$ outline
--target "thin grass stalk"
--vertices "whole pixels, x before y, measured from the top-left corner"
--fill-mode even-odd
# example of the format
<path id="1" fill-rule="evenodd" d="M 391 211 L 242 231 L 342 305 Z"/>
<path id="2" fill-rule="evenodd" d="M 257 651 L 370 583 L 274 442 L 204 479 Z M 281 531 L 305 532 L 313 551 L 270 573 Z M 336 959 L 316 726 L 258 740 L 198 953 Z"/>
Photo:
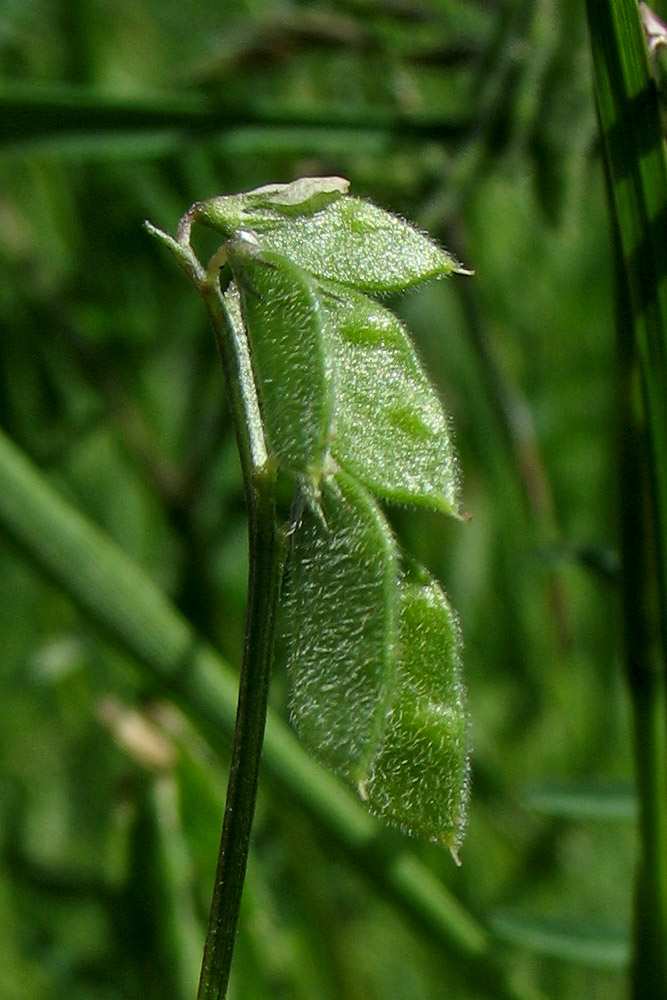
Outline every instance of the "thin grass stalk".
<path id="1" fill-rule="evenodd" d="M 633 710 L 641 853 L 635 892 L 635 915 L 632 994 L 636 1000 L 667 996 L 667 363 L 667 166 L 655 92 L 649 73 L 646 50 L 635 0 L 587 0 L 587 5 L 598 108 L 603 144 L 615 256 L 617 349 L 619 374 L 621 591 L 625 648 L 625 666 Z"/>

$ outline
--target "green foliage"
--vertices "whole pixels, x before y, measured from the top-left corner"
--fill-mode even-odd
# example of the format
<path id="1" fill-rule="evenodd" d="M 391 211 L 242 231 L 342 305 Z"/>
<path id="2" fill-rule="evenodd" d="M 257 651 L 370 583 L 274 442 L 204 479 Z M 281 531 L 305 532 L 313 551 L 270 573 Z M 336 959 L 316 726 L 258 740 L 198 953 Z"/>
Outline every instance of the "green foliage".
<path id="1" fill-rule="evenodd" d="M 347 182 L 335 178 L 309 178 L 196 204 L 183 216 L 176 241 L 149 224 L 149 230 L 171 250 L 202 292 L 217 333 L 232 397 L 240 390 L 235 420 L 243 427 L 255 424 L 269 451 L 244 456 L 243 433 L 239 439 L 252 505 L 263 468 L 274 463 L 296 476 L 297 492 L 286 589 L 287 672 L 292 684 L 291 712 L 296 728 L 316 755 L 357 787 L 374 812 L 413 832 L 447 844 L 455 857 L 465 825 L 467 790 L 466 714 L 460 672 L 458 623 L 434 580 L 423 586 L 400 580 L 397 545 L 383 514 L 360 484 L 360 480 L 384 497 L 453 511 L 458 479 L 445 415 L 398 318 L 350 285 L 379 285 L 383 259 L 394 291 L 452 270 L 451 257 L 400 219 L 346 195 Z M 205 279 L 191 248 L 192 222 L 205 222 L 228 238 L 210 260 Z M 220 301 L 217 271 L 228 262 L 235 284 Z M 225 362 L 248 357 L 255 384 L 249 394 L 237 360 Z M 285 252 L 296 255 L 303 267 L 267 246 L 279 232 Z M 253 636 L 248 632 L 243 673 L 251 671 Z M 273 595 L 259 607 L 259 619 L 271 618 Z M 249 750 L 239 743 L 238 756 L 247 761 Z M 251 547 L 251 582 L 258 556 Z M 260 517 L 251 505 L 250 525 Z M 339 280 L 322 283 L 322 272 Z"/>
<path id="2" fill-rule="evenodd" d="M 229 247 L 229 258 L 240 294 L 242 316 L 249 339 L 252 364 L 256 376 L 268 448 L 288 469 L 317 480 L 326 458 L 333 406 L 331 361 L 326 338 L 325 319 L 312 278 L 286 258 L 274 253 L 258 253 L 251 243 L 249 251 L 243 239 L 238 239 Z"/>
<path id="3" fill-rule="evenodd" d="M 377 495 L 391 501 L 426 506 L 451 514 L 458 511 L 458 480 L 457 463 L 446 418 L 436 392 L 424 373 L 403 325 L 393 313 L 364 296 L 345 289 L 335 289 L 322 297 L 333 341 L 335 413 L 331 451 L 338 462 Z"/>
<path id="4" fill-rule="evenodd" d="M 230 238 L 221 251 L 221 259 L 227 257 L 241 295 L 241 307 L 250 342 L 269 447 L 287 468 L 307 476 L 316 484 L 329 454 L 345 469 L 385 499 L 436 507 L 447 513 L 456 512 L 458 478 L 445 415 L 436 394 L 422 370 L 403 326 L 393 313 L 357 290 L 397 291 L 434 276 L 448 275 L 455 266 L 451 257 L 404 222 L 373 205 L 343 196 L 338 178 L 305 178 L 288 185 L 271 185 L 254 191 L 198 204 L 186 215 L 187 222 L 202 221 Z M 282 217 L 283 203 L 289 204 L 289 215 Z M 308 200 L 297 202 L 308 191 Z"/>
<path id="5" fill-rule="evenodd" d="M 461 678 L 458 621 L 436 581 L 407 580 L 400 587 L 397 674 L 381 744 L 371 762 L 369 776 L 362 786 L 373 811 L 412 832 L 417 832 L 448 845 L 457 859 L 456 850 L 462 840 L 466 818 L 468 787 L 467 719 Z"/>
<path id="6" fill-rule="evenodd" d="M 356 482 L 342 472 L 323 482 L 319 509 L 305 508 L 292 538 L 285 599 L 285 628 L 287 640 L 287 666 L 292 686 L 291 710 L 300 736 L 322 758 L 357 784 L 364 783 L 384 727 L 388 699 L 393 689 L 398 565 L 394 539 L 378 506 Z"/>
<path id="7" fill-rule="evenodd" d="M 188 215 L 191 219 L 203 222 L 226 236 L 233 236 L 245 227 L 263 234 L 262 245 L 267 249 L 276 250 L 320 279 L 338 282 L 366 292 L 387 293 L 400 291 L 425 280 L 463 270 L 453 258 L 411 225 L 371 203 L 344 195 L 339 178 L 304 178 L 287 185 L 283 194 L 276 194 L 276 184 L 268 187 L 274 193 L 269 205 L 266 196 L 253 191 L 239 196 L 224 196 L 196 204 Z M 312 185 L 304 198 L 303 184 L 308 182 Z"/>
<path id="8" fill-rule="evenodd" d="M 339 282 L 371 293 L 388 293 L 400 291 L 429 278 L 448 274 L 461 268 L 452 257 L 409 225 L 375 205 L 355 198 L 342 198 L 331 203 L 321 212 L 297 217 L 292 226 L 276 227 L 267 234 L 267 245 L 288 254 L 293 260 L 306 266 L 319 278 Z"/>

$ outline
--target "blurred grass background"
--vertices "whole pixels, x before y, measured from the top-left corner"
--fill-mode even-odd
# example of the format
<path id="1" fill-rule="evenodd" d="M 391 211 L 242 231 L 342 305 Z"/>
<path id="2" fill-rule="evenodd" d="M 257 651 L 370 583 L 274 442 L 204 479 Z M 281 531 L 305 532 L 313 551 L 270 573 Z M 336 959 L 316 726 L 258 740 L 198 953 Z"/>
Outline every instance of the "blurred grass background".
<path id="1" fill-rule="evenodd" d="M 0 424 L 62 494 L 144 568 L 199 631 L 234 665 L 240 662 L 246 582 L 246 529 L 241 481 L 215 347 L 200 301 L 141 227 L 144 217 L 171 231 L 193 200 L 308 174 L 343 174 L 353 190 L 423 225 L 476 274 L 427 286 L 397 303 L 452 415 L 471 520 L 466 526 L 403 510 L 391 513 L 404 544 L 439 576 L 462 617 L 471 721 L 473 795 L 462 869 L 430 844 L 409 844 L 495 934 L 516 974 L 555 1000 L 623 997 L 635 845 L 628 712 L 618 660 L 613 322 L 609 240 L 583 6 L 573 0 L 354 0 L 312 3 L 242 0 L 5 0 L 0 9 Z M 217 850 L 226 768 L 110 637 L 102 634 L 0 535 L 0 993 L 9 1000 L 193 997 Z M 232 989 L 236 998 L 431 999 L 493 996 L 367 883 L 302 810 L 265 780 L 261 788 Z M 285 681 L 277 671 L 272 704 L 284 714 Z"/>

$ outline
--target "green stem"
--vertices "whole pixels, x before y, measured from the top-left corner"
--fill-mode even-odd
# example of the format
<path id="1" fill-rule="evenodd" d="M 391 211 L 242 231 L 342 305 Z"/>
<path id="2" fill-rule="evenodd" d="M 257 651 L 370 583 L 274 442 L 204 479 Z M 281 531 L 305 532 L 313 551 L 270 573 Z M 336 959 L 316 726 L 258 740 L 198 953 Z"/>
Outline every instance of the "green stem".
<path id="1" fill-rule="evenodd" d="M 645 422 L 648 484 L 652 509 L 652 532 L 664 644 L 667 644 L 667 240 L 664 233 L 667 214 L 667 163 L 654 84 L 650 78 L 647 54 L 635 0 L 587 0 L 587 5 L 599 112 L 609 179 L 611 206 L 628 306 L 628 318 L 618 336 L 632 338 L 632 356 L 638 368 Z"/>
<path id="2" fill-rule="evenodd" d="M 637 1000 L 667 996 L 667 411 L 667 243 L 664 224 L 667 217 L 667 165 L 654 88 L 649 76 L 647 55 L 635 0 L 587 0 L 598 107 L 603 138 L 616 264 L 618 358 L 619 362 L 621 453 L 620 528 L 625 665 L 633 710 L 641 850 L 635 901 L 635 943 L 632 974 L 632 995 Z"/>
<path id="3" fill-rule="evenodd" d="M 205 271 L 190 247 L 191 213 L 183 217 L 176 240 L 148 224 L 149 231 L 167 245 L 202 295 L 215 333 L 224 372 L 243 476 L 249 523 L 249 573 L 245 641 L 222 833 L 197 1000 L 220 1000 L 226 996 L 238 921 L 254 812 L 260 760 L 266 723 L 275 618 L 286 549 L 286 533 L 277 529 L 276 496 L 277 464 L 268 456 L 245 330 L 241 322 L 236 322 L 226 307 L 219 280 L 219 264 L 224 262 L 224 247 Z"/>
<path id="4" fill-rule="evenodd" d="M 275 476 L 270 469 L 254 476 L 253 502 L 249 509 L 250 525 L 250 565 L 245 647 L 239 687 L 239 696 L 222 835 L 197 1000 L 218 1000 L 226 995 L 247 860 L 267 710 L 267 696 L 272 657 L 274 624 L 284 553 L 284 534 L 276 531 L 275 498 Z"/>
<path id="5" fill-rule="evenodd" d="M 642 848 L 635 895 L 635 920 L 633 970 L 633 997 L 643 1000 L 667 994 L 667 857 L 667 697 L 658 582 L 655 563 L 656 555 L 652 509 L 653 500 L 648 472 L 650 458 L 643 411 L 637 404 L 636 391 L 638 368 L 632 321 L 631 300 L 616 238 L 617 335 L 619 368 L 621 479 L 620 486 L 620 535 L 622 596 L 626 675 L 632 700 L 640 837 Z"/>
<path id="6" fill-rule="evenodd" d="M 254 813 L 260 761 L 267 715 L 268 691 L 273 652 L 274 625 L 285 553 L 285 534 L 277 530 L 275 493 L 277 465 L 268 458 L 246 336 L 241 326 L 233 322 L 224 304 L 216 267 L 208 270 L 202 281 L 200 272 L 193 273 L 192 278 L 201 293 L 214 329 L 224 371 L 242 469 L 249 522 L 249 572 L 244 651 L 222 833 L 198 992 L 198 1000 L 221 1000 L 226 996 L 237 929 Z M 189 228 L 184 234 L 189 243 Z"/>

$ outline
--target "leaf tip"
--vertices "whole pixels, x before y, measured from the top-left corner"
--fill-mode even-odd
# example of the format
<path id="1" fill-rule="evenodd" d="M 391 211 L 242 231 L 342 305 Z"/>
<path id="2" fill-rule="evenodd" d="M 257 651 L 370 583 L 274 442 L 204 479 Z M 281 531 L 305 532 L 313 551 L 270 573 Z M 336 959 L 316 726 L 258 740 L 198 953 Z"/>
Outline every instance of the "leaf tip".
<path id="1" fill-rule="evenodd" d="M 457 867 L 462 867 L 462 862 L 458 852 L 458 848 L 455 844 L 453 845 L 449 845 L 450 854 L 454 862 Z"/>

